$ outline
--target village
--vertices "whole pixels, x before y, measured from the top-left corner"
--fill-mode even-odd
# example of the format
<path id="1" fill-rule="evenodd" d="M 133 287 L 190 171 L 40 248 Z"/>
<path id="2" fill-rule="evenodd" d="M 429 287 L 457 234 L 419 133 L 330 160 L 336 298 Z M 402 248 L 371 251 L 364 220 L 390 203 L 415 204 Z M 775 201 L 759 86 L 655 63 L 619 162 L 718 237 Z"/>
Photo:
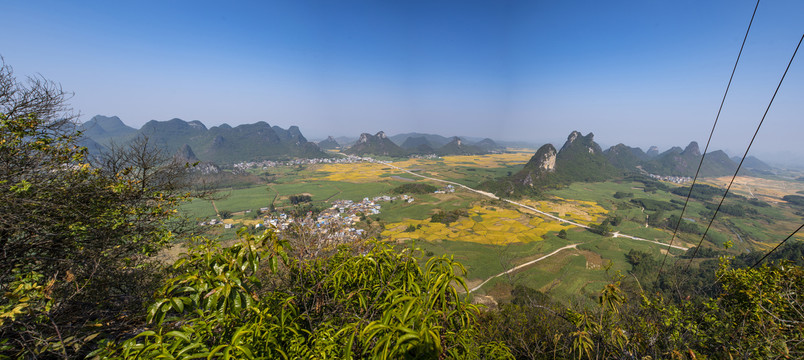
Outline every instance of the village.
<path id="1" fill-rule="evenodd" d="M 669 182 L 678 184 L 682 184 L 693 180 L 691 177 L 679 176 L 665 176 L 653 174 L 648 174 L 650 177 L 661 181 Z"/>
<path id="2" fill-rule="evenodd" d="M 310 165 L 319 164 L 340 164 L 355 163 L 363 161 L 363 158 L 352 156 L 345 156 L 347 157 L 333 158 L 321 158 L 297 159 L 286 161 L 273 161 L 269 160 L 240 162 L 233 165 L 233 169 L 236 171 L 242 171 L 250 169 L 260 169 L 264 170 L 270 168 L 282 166 Z"/>
<path id="3" fill-rule="evenodd" d="M 285 212 L 272 212 L 269 207 L 260 208 L 257 224 L 249 224 L 241 220 L 214 218 L 200 222 L 199 226 L 221 226 L 225 229 L 235 229 L 244 225 L 252 226 L 256 229 L 265 228 L 271 228 L 280 233 L 287 230 L 292 226 L 297 225 L 312 229 L 314 234 L 320 234 L 326 241 L 336 244 L 349 242 L 359 239 L 365 235 L 365 230 L 356 226 L 361 221 L 365 220 L 367 216 L 380 215 L 382 207 L 381 203 L 386 202 L 402 201 L 408 204 L 415 202 L 415 197 L 405 194 L 395 196 L 383 195 L 371 198 L 365 197 L 361 201 L 345 200 L 335 200 L 330 207 L 316 214 L 308 212 L 304 218 L 295 217 Z M 448 185 L 433 192 L 437 194 L 455 193 L 454 185 Z M 244 214 L 250 213 L 254 210 L 245 210 Z"/>

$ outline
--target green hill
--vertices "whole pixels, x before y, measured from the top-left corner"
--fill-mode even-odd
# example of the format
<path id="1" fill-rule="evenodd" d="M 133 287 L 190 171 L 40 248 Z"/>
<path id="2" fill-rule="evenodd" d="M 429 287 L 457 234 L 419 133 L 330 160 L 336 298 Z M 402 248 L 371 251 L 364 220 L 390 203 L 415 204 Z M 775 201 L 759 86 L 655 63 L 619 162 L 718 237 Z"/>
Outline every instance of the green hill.
<path id="1" fill-rule="evenodd" d="M 485 138 L 480 141 L 472 145 L 484 151 L 489 152 L 502 152 L 506 148 L 498 144 L 493 140 L 489 138 Z"/>
<path id="2" fill-rule="evenodd" d="M 543 145 L 520 171 L 510 176 L 482 184 L 483 188 L 502 195 L 509 195 L 538 192 L 547 188 L 561 186 L 578 181 L 602 181 L 616 176 L 619 172 L 608 160 L 598 144 L 594 142 L 592 132 L 585 136 L 574 130 L 569 136 L 559 152 L 550 144 Z"/>
<path id="3" fill-rule="evenodd" d="M 768 171 L 774 168 L 769 165 L 756 157 L 748 155 L 745 159 L 742 165 L 742 169 L 748 169 L 764 171 Z M 741 161 L 741 157 L 735 156 L 730 159 L 737 164 Z"/>
<path id="4" fill-rule="evenodd" d="M 406 139 L 400 146 L 405 149 L 409 150 L 424 149 L 433 149 L 433 145 L 428 141 L 426 137 L 422 136 L 411 136 Z"/>
<path id="5" fill-rule="evenodd" d="M 648 155 L 639 148 L 633 148 L 620 143 L 604 151 L 604 154 L 612 165 L 620 169 L 629 170 L 633 169 L 638 165 L 640 165 L 642 161 L 647 160 Z"/>
<path id="6" fill-rule="evenodd" d="M 110 140 L 123 140 L 132 137 L 137 131 L 137 130 L 124 124 L 117 116 L 108 117 L 100 115 L 96 115 L 88 121 L 79 126 L 79 130 L 83 132 L 83 137 L 91 139 L 98 144 L 107 145 Z"/>
<path id="7" fill-rule="evenodd" d="M 408 154 L 406 150 L 397 145 L 393 142 L 381 131 L 374 135 L 366 133 L 361 134 L 357 142 L 351 147 L 343 152 L 347 154 L 362 156 L 367 155 L 398 156 L 404 156 Z"/>
<path id="8" fill-rule="evenodd" d="M 231 163 L 256 160 L 280 160 L 294 158 L 306 158 L 329 157 L 318 146 L 306 140 L 297 126 L 292 126 L 286 130 L 263 122 L 232 127 L 226 124 L 208 129 L 204 124 L 197 120 L 188 122 L 177 118 L 166 121 L 151 120 L 138 130 L 126 126 L 116 117 L 111 118 L 96 116 L 93 120 L 83 125 L 88 129 L 85 133 L 88 138 L 100 143 L 112 141 L 119 143 L 123 143 L 137 136 L 147 136 L 150 142 L 168 153 L 175 153 L 182 149 L 185 145 L 191 147 L 199 160 L 207 162 L 222 163 Z"/>
<path id="9" fill-rule="evenodd" d="M 451 139 L 440 135 L 432 134 L 427 134 L 421 133 L 414 132 L 408 133 L 399 134 L 389 137 L 390 140 L 404 148 L 403 144 L 410 138 L 423 138 L 427 140 L 428 145 L 434 148 L 442 147 L 451 141 Z M 414 147 L 418 146 L 420 144 L 416 144 Z"/>
<path id="10" fill-rule="evenodd" d="M 702 157 L 697 142 L 692 141 L 683 151 L 679 147 L 675 147 L 661 154 L 654 158 L 642 163 L 643 169 L 653 174 L 668 176 L 694 176 Z M 707 153 L 701 168 L 700 176 L 723 176 L 733 174 L 736 169 L 737 164 L 732 160 L 722 151 L 719 150 Z"/>
<path id="11" fill-rule="evenodd" d="M 317 144 L 319 148 L 324 150 L 340 148 L 340 144 L 331 136 L 328 137 L 328 138 L 322 141 Z"/>
<path id="12" fill-rule="evenodd" d="M 437 150 L 437 154 L 441 156 L 454 155 L 467 155 L 484 154 L 488 152 L 476 146 L 466 144 L 463 140 L 458 137 L 453 137 L 451 141 L 443 146 Z"/>

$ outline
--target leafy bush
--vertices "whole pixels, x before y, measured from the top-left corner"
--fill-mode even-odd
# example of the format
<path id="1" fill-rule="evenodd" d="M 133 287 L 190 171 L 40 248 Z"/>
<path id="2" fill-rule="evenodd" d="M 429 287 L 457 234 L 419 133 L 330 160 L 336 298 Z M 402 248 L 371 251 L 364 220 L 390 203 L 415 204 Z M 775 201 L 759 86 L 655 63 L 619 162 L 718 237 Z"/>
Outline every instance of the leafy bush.
<path id="1" fill-rule="evenodd" d="M 796 195 L 786 195 L 782 197 L 782 201 L 783 200 L 793 205 L 797 206 L 804 207 L 804 196 Z"/>
<path id="2" fill-rule="evenodd" d="M 312 201 L 312 199 L 310 195 L 302 194 L 298 194 L 294 195 L 289 195 L 289 200 L 291 204 L 296 205 L 303 203 L 307 203 Z"/>
<path id="3" fill-rule="evenodd" d="M 453 222 L 457 221 L 461 216 L 468 217 L 468 212 L 464 209 L 455 209 L 455 210 L 444 212 L 445 211 L 440 211 L 435 214 L 431 216 L 431 222 L 435 222 L 442 223 L 448 225 Z"/>
<path id="4" fill-rule="evenodd" d="M 617 199 L 619 199 L 633 197 L 634 194 L 631 192 L 626 192 L 618 191 L 614 193 L 613 197 Z"/>
<path id="5" fill-rule="evenodd" d="M 411 182 L 413 183 L 408 183 L 398 186 L 391 190 L 393 194 L 423 194 L 432 193 L 439 189 L 435 186 L 429 184 L 423 183 Z"/>
<path id="6" fill-rule="evenodd" d="M 677 206 L 671 203 L 659 200 L 650 199 L 646 198 L 636 198 L 629 201 L 640 206 L 649 211 L 668 210 L 673 210 L 677 208 Z"/>
<path id="7" fill-rule="evenodd" d="M 702 201 L 708 201 L 715 197 L 721 198 L 725 192 L 725 189 L 703 184 L 697 184 L 692 188 L 692 192 L 690 194 L 690 186 L 674 188 L 671 192 L 674 194 L 685 197 L 689 194 L 691 198 Z M 729 193 L 728 197 L 733 198 L 742 198 L 744 197 L 730 193 Z"/>
<path id="8" fill-rule="evenodd" d="M 287 243 L 268 231 L 257 237 L 240 231 L 241 242 L 229 248 L 221 248 L 214 242 L 199 239 L 174 266 L 175 276 L 169 279 L 159 292 L 160 298 L 148 310 L 148 328 L 126 341 L 108 344 L 93 355 L 108 359 L 174 357 L 195 358 L 367 358 L 479 358 L 484 357 L 511 358 L 507 347 L 498 342 L 480 342 L 476 321 L 478 307 L 463 300 L 456 286 L 468 291 L 461 275 L 466 272 L 460 264 L 446 256 L 430 258 L 421 268 L 416 249 L 397 250 L 386 244 L 373 243 L 356 255 L 353 248 L 342 246 L 331 256 L 303 261 L 287 256 Z"/>

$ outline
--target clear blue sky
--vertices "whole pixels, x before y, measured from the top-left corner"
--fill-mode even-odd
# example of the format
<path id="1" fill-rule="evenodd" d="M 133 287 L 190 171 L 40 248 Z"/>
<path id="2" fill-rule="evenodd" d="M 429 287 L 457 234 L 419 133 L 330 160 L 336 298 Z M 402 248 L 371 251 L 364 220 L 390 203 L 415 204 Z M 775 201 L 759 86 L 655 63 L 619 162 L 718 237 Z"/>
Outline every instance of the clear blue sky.
<path id="1" fill-rule="evenodd" d="M 451 135 L 486 136 L 498 139 L 561 142 L 570 131 L 594 132 L 600 144 L 667 147 L 695 140 L 704 145 L 755 3 L 743 0 L 713 1 L 332 1 L 232 2 L 176 1 L 63 1 L 5 0 L 0 38 L 0 53 L 19 75 L 39 73 L 76 93 L 71 103 L 87 120 L 95 114 L 116 115 L 135 128 L 152 119 L 200 120 L 209 126 L 263 121 L 284 127 L 297 124 L 309 138 L 383 131 L 390 134 L 413 131 Z M 804 29 L 804 0 L 767 1 L 761 3 L 712 146 L 734 153 L 743 152 Z M 785 151 L 804 154 L 804 54 L 798 55 L 755 144 L 757 154 Z"/>

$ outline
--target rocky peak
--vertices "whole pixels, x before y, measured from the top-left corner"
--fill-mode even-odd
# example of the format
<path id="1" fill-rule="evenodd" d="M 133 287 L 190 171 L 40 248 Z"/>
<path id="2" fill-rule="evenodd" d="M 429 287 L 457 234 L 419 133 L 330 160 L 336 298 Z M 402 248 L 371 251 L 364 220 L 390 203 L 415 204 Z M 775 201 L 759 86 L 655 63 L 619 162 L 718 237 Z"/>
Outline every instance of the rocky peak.
<path id="1" fill-rule="evenodd" d="M 552 144 L 546 144 L 539 148 L 532 158 L 531 158 L 526 166 L 536 170 L 537 168 L 540 173 L 547 172 L 554 172 L 556 165 L 556 160 L 557 152 L 555 148 Z"/>
<path id="2" fill-rule="evenodd" d="M 367 133 L 362 133 L 359 138 L 357 142 L 357 143 L 361 144 L 368 143 L 369 140 L 368 140 L 371 135 Z"/>
<path id="3" fill-rule="evenodd" d="M 580 137 L 582 137 L 581 133 L 577 131 L 572 131 L 567 138 L 566 142 L 564 144 L 561 149 L 561 151 L 563 151 L 568 148 Z"/>
<path id="4" fill-rule="evenodd" d="M 556 166 L 557 150 L 550 144 L 546 144 L 541 147 L 538 150 L 525 166 L 526 167 L 522 170 L 525 174 L 521 181 L 524 184 L 528 186 L 534 186 L 534 180 L 542 177 L 548 173 L 555 172 Z"/>
<path id="5" fill-rule="evenodd" d="M 683 150 L 682 155 L 700 156 L 701 154 L 699 148 L 698 143 L 694 141 L 693 141 Z"/>
<path id="6" fill-rule="evenodd" d="M 538 168 L 543 171 L 548 172 L 554 172 L 556 164 L 556 157 L 557 153 L 555 148 L 550 144 L 542 146 L 537 152 L 535 156 L 536 156 L 538 160 Z"/>
<path id="7" fill-rule="evenodd" d="M 379 131 L 375 136 L 379 138 L 380 139 L 386 139 L 387 137 L 383 131 Z"/>
<path id="8" fill-rule="evenodd" d="M 582 146 L 587 151 L 593 154 L 597 152 L 593 147 L 597 146 L 593 141 L 594 136 L 592 132 L 591 132 L 584 136 L 578 131 L 572 131 L 568 137 L 567 140 L 559 152 L 563 152 L 571 148 L 578 146 Z"/>
<path id="9" fill-rule="evenodd" d="M 181 162 L 191 162 L 189 163 L 200 161 L 195 154 L 192 149 L 188 144 L 184 144 L 177 152 L 174 157 L 177 160 Z"/>

